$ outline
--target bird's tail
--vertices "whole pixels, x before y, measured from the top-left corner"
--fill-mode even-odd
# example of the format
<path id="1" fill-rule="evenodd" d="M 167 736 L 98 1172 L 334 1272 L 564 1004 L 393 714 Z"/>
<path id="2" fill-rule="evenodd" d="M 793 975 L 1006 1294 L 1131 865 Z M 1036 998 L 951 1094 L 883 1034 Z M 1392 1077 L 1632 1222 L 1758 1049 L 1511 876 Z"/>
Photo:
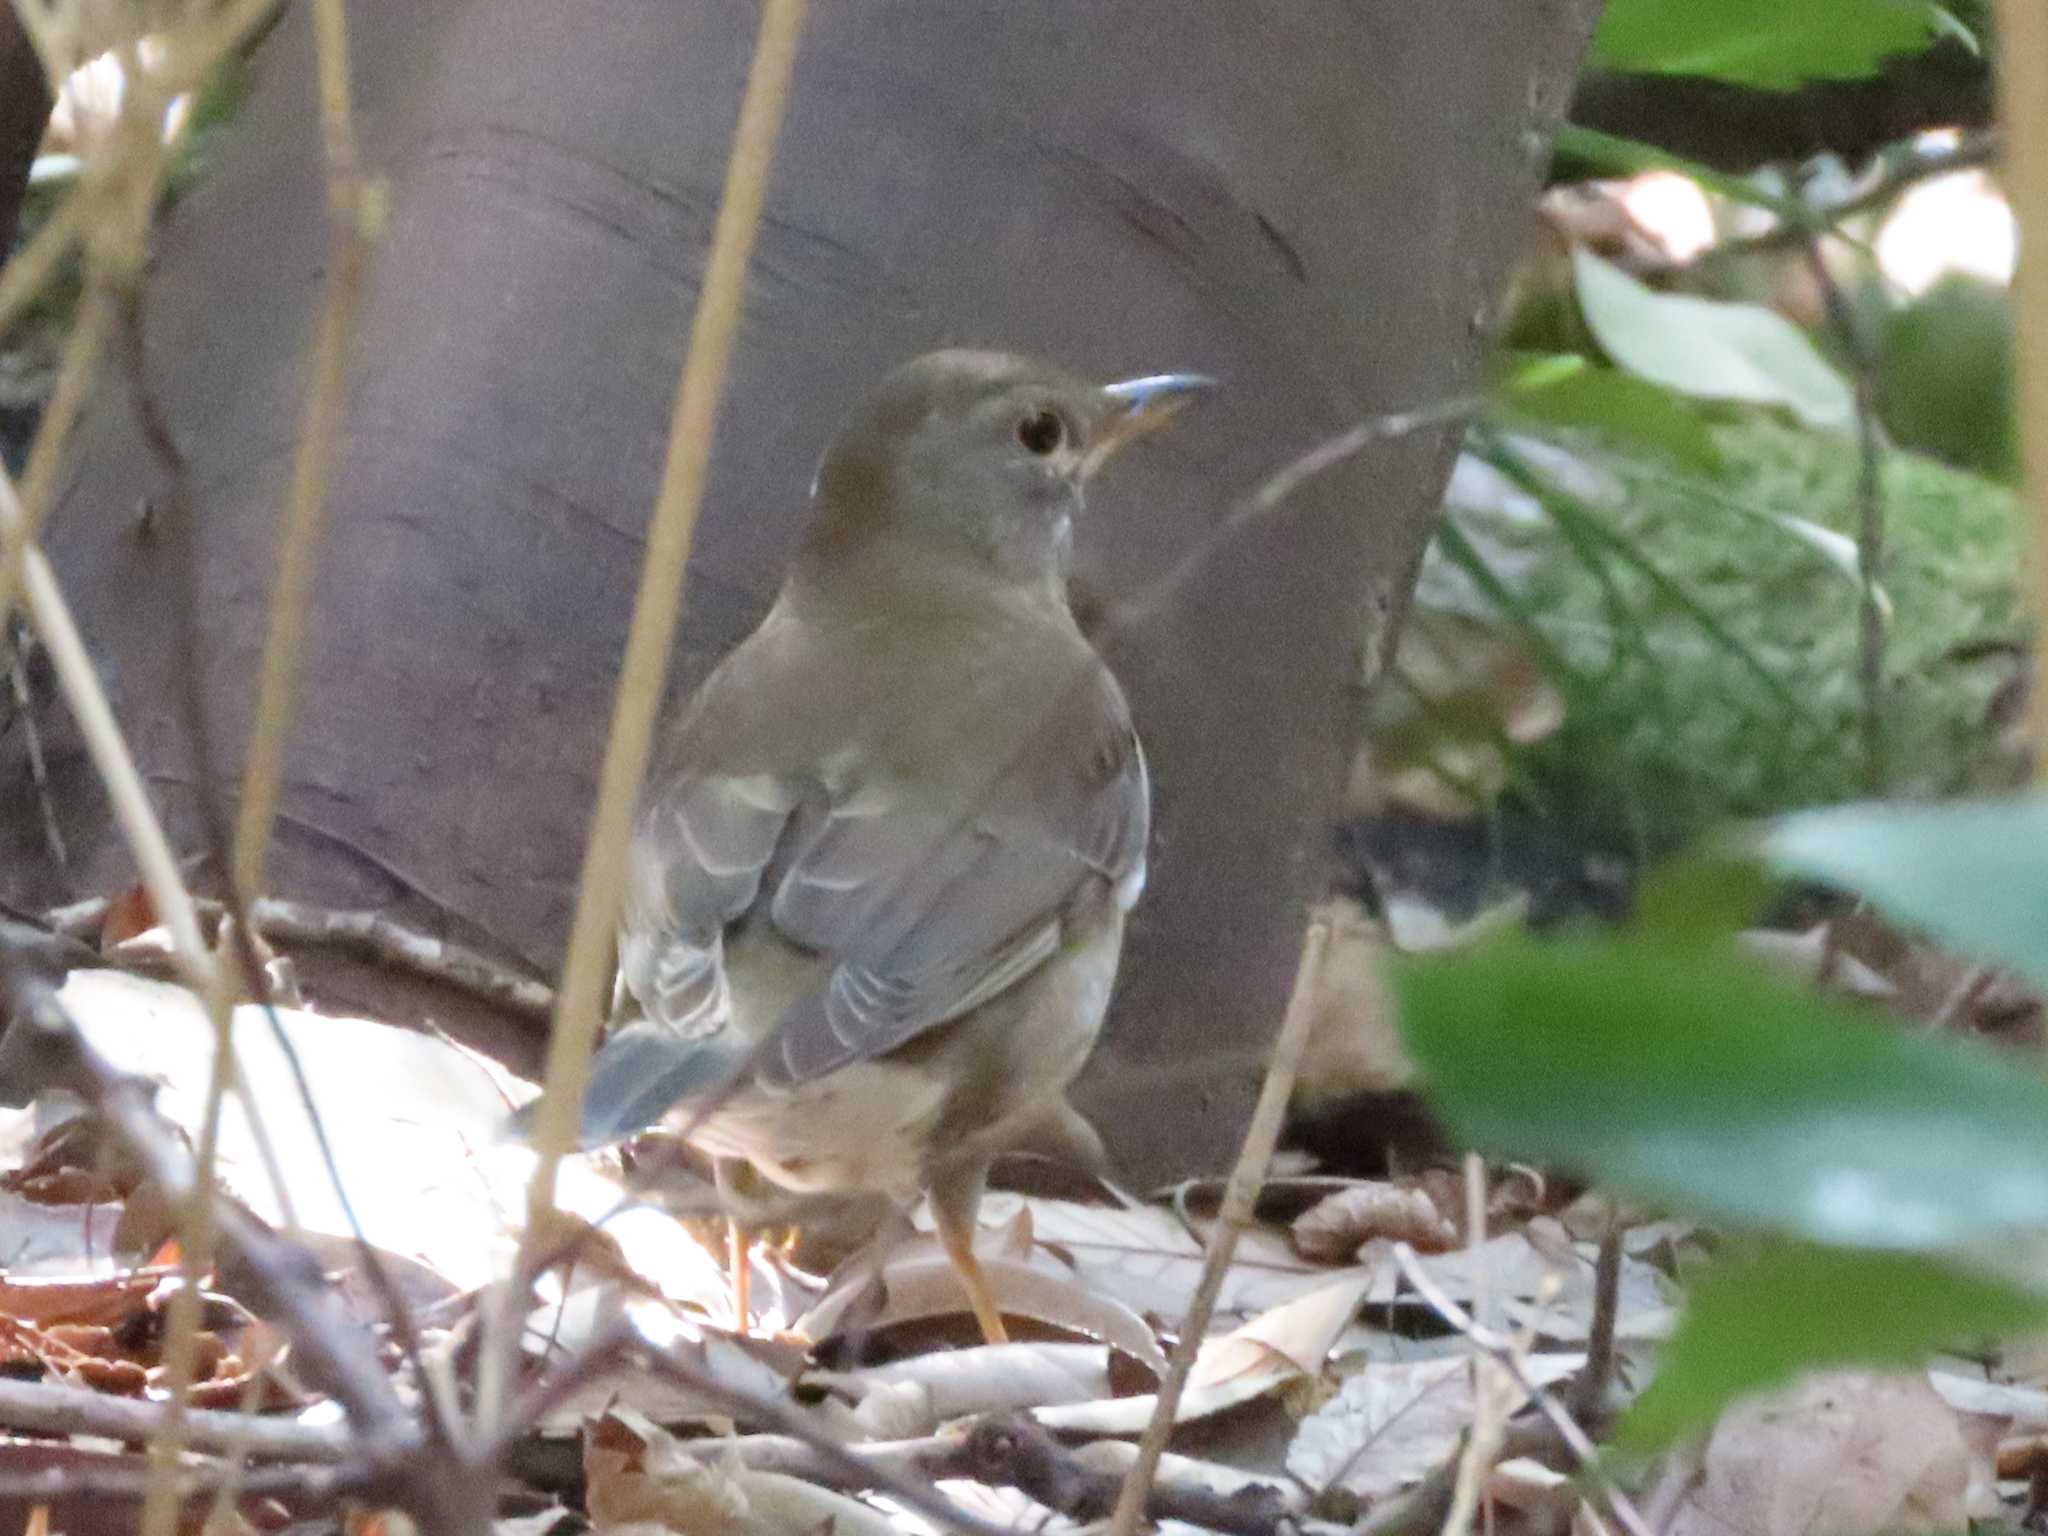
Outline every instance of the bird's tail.
<path id="1" fill-rule="evenodd" d="M 590 1081 L 585 1095 L 579 1141 L 586 1148 L 620 1142 L 659 1123 L 671 1110 L 711 1104 L 735 1082 L 747 1065 L 745 1052 L 736 1054 L 717 1040 L 683 1038 L 646 1020 L 637 1020 L 613 1032 L 592 1059 Z M 530 1135 L 539 1100 L 534 1100 L 511 1116 L 510 1132 L 517 1137 Z"/>

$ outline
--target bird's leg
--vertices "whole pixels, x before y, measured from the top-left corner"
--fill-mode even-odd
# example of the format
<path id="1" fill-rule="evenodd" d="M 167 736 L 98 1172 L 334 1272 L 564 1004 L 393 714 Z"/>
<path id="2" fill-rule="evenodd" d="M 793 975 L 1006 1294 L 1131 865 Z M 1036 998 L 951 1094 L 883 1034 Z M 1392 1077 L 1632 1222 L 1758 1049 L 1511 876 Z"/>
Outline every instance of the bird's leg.
<path id="1" fill-rule="evenodd" d="M 717 1157 L 713 1159 L 714 1178 L 727 1221 L 728 1264 L 732 1303 L 737 1327 L 744 1334 L 751 1326 L 750 1293 L 751 1286 L 750 1229 L 742 1213 L 757 1196 L 751 1165 L 736 1159 Z"/>
<path id="2" fill-rule="evenodd" d="M 971 1308 L 989 1344 L 1009 1343 L 1007 1331 L 974 1250 L 978 1208 L 985 1186 L 988 1169 L 986 1161 L 977 1161 L 942 1172 L 932 1183 L 928 1196 L 937 1234 L 966 1291 Z"/>

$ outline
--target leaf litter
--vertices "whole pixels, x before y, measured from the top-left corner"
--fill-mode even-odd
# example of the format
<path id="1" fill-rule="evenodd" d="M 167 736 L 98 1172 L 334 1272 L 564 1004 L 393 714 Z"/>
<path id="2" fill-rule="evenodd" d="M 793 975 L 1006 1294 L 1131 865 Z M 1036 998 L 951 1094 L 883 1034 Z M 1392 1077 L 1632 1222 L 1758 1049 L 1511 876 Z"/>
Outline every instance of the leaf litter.
<path id="1" fill-rule="evenodd" d="M 565 1233 L 579 1240 L 576 1266 L 546 1278 L 526 1331 L 533 1358 L 567 1359 L 620 1324 L 689 1349 L 706 1376 L 753 1400 L 803 1408 L 847 1446 L 953 1445 L 976 1424 L 1023 1412 L 1059 1439 L 1075 1470 L 1120 1478 L 1153 1409 L 1152 1391 L 1198 1284 L 1212 1216 L 1185 1206 L 998 1191 L 985 1202 L 979 1254 L 1018 1332 L 1014 1344 L 981 1347 L 926 1217 L 880 1261 L 813 1276 L 768 1243 L 754 1250 L 757 1309 L 748 1335 L 733 1332 L 717 1223 L 642 1201 L 612 1155 L 571 1158 L 564 1177 Z M 1188 1388 L 1162 1476 L 1176 1486 L 1278 1500 L 1308 1519 L 1337 1492 L 1366 1507 L 1400 1497 L 1453 1458 L 1473 1422 L 1473 1355 L 1389 1262 L 1399 1242 L 1442 1297 L 1468 1307 L 1480 1296 L 1519 1340 L 1528 1381 L 1558 1391 L 1582 1365 L 1592 1311 L 1595 1245 L 1516 1169 L 1497 1178 L 1485 1241 L 1468 1245 L 1459 1177 L 1433 1171 L 1393 1180 L 1303 1181 L 1291 1209 L 1244 1232 Z M 358 1220 L 401 1276 L 429 1350 L 456 1346 L 473 1323 L 476 1289 L 517 1246 L 530 1156 L 499 1134 L 507 1109 L 535 1090 L 451 1043 L 363 1020 L 277 1009 L 285 1034 L 315 1058 L 320 1114 Z M 0 1373 L 148 1398 L 170 1272 L 140 1240 L 151 1192 L 110 1166 L 58 1098 L 0 1117 Z M 885 1494 L 835 1489 L 744 1461 L 751 1425 L 671 1384 L 633 1375 L 565 1395 L 533 1433 L 577 1448 L 570 1508 L 542 1490 L 502 1530 L 730 1533 L 872 1533 L 933 1527 Z M 1919 1472 L 1845 1486 L 1843 1508 L 1883 1511 L 1900 1528 L 1982 1508 L 2000 1445 L 2014 1454 L 2048 1429 L 2048 1390 L 1949 1370 L 1915 1394 L 1884 1386 L 1835 1391 L 1832 1412 L 1724 1419 L 1687 1520 L 1772 1532 L 1777 1482 L 1811 1472 L 1797 1453 L 1884 1456 L 1902 1434 L 1917 1446 Z M 120 973 L 77 973 L 64 994 L 99 1049 L 158 1085 L 158 1105 L 189 1134 L 197 1133 L 207 1056 L 204 1016 L 179 989 Z M 260 1010 L 243 1009 L 235 1036 L 307 1240 L 363 1318 L 382 1316 L 358 1269 L 346 1220 Z M 290 1359 L 222 1273 L 209 1278 L 198 1402 L 234 1408 L 253 1384 L 266 1411 L 318 1422 L 326 1405 L 291 1376 Z M 1639 1377 L 1673 1313 L 1673 1257 L 1698 1240 L 1688 1227 L 1642 1220 L 1621 1260 L 1617 1325 L 1625 1372 Z M 1578 1486 L 1527 1461 L 1503 1464 L 1491 1485 L 1500 1520 L 1602 1528 Z M 270 1221 L 284 1217 L 247 1118 L 223 1127 L 220 1186 Z M 941 1486 L 972 1514 L 1059 1530 L 1072 1522 L 1017 1488 L 948 1475 Z M 127 1462 L 102 1440 L 12 1436 L 1 1447 Z M 1783 1465 L 1766 1476 L 1771 1433 Z"/>

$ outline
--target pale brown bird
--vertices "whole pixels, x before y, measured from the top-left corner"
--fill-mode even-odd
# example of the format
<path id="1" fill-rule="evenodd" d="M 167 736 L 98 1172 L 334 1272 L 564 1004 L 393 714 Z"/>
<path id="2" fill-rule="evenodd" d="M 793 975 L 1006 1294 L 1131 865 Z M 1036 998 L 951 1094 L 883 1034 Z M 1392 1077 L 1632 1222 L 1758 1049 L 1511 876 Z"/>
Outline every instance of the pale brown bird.
<path id="1" fill-rule="evenodd" d="M 1099 386 L 1016 356 L 952 349 L 900 367 L 845 423 L 821 462 L 808 530 L 771 613 L 706 680 L 671 727 L 648 783 L 633 846 L 620 938 L 617 1027 L 596 1058 L 584 1116 L 586 1138 L 612 1141 L 666 1121 L 720 1161 L 721 1183 L 743 1162 L 790 1191 L 879 1191 L 906 1202 L 928 1191 L 937 1231 L 988 1339 L 1006 1331 L 971 1245 L 990 1161 L 1022 1143 L 1057 1143 L 1100 1161 L 1101 1143 L 1064 1097 L 1096 1040 L 1110 995 L 1127 911 L 1143 887 L 1149 808 L 1147 769 L 1122 691 L 1069 612 L 1064 580 L 1084 483 L 1115 450 L 1164 421 L 1209 380 L 1179 373 Z"/>

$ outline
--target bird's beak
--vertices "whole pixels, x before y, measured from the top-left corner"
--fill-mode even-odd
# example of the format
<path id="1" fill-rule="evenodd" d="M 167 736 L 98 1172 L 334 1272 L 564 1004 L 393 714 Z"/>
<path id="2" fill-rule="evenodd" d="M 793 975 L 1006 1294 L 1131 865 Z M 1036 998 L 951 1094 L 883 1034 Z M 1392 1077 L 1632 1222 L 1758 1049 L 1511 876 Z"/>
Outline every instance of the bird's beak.
<path id="1" fill-rule="evenodd" d="M 1214 378 L 1196 373 L 1171 373 L 1136 378 L 1104 386 L 1101 392 L 1106 406 L 1081 463 L 1082 478 L 1090 476 L 1117 450 L 1163 425 L 1199 395 L 1216 387 Z"/>

